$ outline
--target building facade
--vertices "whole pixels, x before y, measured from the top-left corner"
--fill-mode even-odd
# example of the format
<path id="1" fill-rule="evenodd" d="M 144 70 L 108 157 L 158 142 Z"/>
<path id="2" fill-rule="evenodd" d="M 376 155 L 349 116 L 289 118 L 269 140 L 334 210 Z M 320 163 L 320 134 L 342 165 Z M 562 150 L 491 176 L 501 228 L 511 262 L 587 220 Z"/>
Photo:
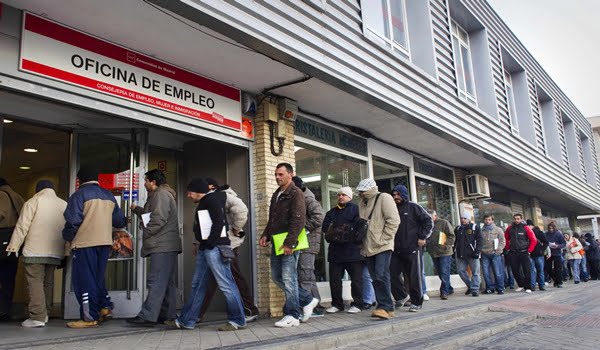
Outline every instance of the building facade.
<path id="1" fill-rule="evenodd" d="M 522 213 L 540 226 L 555 221 L 560 228 L 575 228 L 577 216 L 600 212 L 600 180 L 596 144 L 591 125 L 484 0 L 370 0 L 224 1 L 208 0 L 86 1 L 64 0 L 57 6 L 31 0 L 3 1 L 0 22 L 0 114 L 11 123 L 3 124 L 1 169 L 27 198 L 33 182 L 43 176 L 55 179 L 64 198 L 76 188 L 76 168 L 87 161 L 106 165 L 106 174 L 142 174 L 153 167 L 165 168 L 182 199 L 186 181 L 195 176 L 211 176 L 230 184 L 251 207 L 248 242 L 243 249 L 244 271 L 252 281 L 261 312 L 280 314 L 283 295 L 270 280 L 268 252 L 256 244 L 267 221 L 268 199 L 277 186 L 272 173 L 277 162 L 290 162 L 327 211 L 335 202 L 335 192 L 342 186 L 356 186 L 361 178 L 374 177 L 381 191 L 388 191 L 399 182 L 409 187 L 411 199 L 457 225 L 461 210 L 473 210 L 478 223 L 487 212 L 495 215 L 497 224 L 508 224 L 514 212 Z M 136 255 L 133 260 L 112 262 L 109 279 L 124 316 L 132 315 L 144 296 L 144 261 Z M 60 156 L 39 170 L 23 163 L 19 141 L 47 139 Z M 179 282 L 182 299 L 189 287 L 193 265 L 190 250 L 181 256 Z M 329 295 L 325 243 L 316 263 L 316 275 L 325 299 Z M 146 193 L 131 180 L 126 188 L 114 187 L 125 206 L 129 200 L 144 201 Z M 191 243 L 191 205 L 180 198 L 183 243 Z M 69 288 L 63 288 L 65 316 L 73 311 Z M 437 290 L 437 278 L 428 278 L 430 290 Z M 212 311 L 224 311 L 223 303 L 216 302 Z M 428 276 L 434 273 L 426 262 Z"/>

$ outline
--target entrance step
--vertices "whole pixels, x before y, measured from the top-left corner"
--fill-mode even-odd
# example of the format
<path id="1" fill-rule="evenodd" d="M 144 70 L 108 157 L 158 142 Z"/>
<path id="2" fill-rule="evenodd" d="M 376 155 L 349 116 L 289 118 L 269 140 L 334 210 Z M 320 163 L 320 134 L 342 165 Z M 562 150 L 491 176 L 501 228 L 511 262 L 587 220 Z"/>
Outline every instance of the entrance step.
<path id="1" fill-rule="evenodd" d="M 420 349 L 424 348 L 446 350 L 457 349 L 488 337 L 508 330 L 521 324 L 534 320 L 536 316 L 513 312 L 489 311 L 488 305 L 468 307 L 438 313 L 431 315 L 422 315 L 411 314 L 411 318 L 407 318 L 407 310 L 396 311 L 396 317 L 387 321 L 374 319 L 370 323 L 340 328 L 329 329 L 314 333 L 293 335 L 289 337 L 230 346 L 225 349 L 276 349 L 305 350 L 328 349 L 393 349 L 397 348 L 410 349 Z"/>

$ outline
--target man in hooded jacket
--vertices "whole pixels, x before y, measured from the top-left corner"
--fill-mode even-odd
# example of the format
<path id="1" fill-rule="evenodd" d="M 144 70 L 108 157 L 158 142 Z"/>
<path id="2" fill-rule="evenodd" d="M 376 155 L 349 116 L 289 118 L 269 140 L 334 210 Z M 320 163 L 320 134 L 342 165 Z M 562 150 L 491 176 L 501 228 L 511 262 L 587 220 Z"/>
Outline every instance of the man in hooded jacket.
<path id="1" fill-rule="evenodd" d="M 399 274 L 403 275 L 404 280 L 408 285 L 411 303 L 409 311 L 415 312 L 421 309 L 423 300 L 422 285 L 422 261 L 423 247 L 426 243 L 427 238 L 431 235 L 433 226 L 433 220 L 426 210 L 416 203 L 409 201 L 407 188 L 399 183 L 394 188 L 392 193 L 401 221 L 396 233 L 394 241 L 394 252 L 392 255 L 390 267 L 392 293 L 397 302 L 407 299 L 407 288 Z"/>
<path id="2" fill-rule="evenodd" d="M 482 237 L 479 225 L 471 223 L 471 213 L 465 211 L 461 217 L 461 225 L 457 226 L 455 230 L 456 241 L 455 244 L 456 261 L 458 273 L 460 277 L 468 288 L 465 294 L 470 294 L 474 297 L 479 296 L 480 280 L 480 257 L 482 246 Z M 469 266 L 471 271 L 471 278 L 467 272 L 467 266 Z"/>

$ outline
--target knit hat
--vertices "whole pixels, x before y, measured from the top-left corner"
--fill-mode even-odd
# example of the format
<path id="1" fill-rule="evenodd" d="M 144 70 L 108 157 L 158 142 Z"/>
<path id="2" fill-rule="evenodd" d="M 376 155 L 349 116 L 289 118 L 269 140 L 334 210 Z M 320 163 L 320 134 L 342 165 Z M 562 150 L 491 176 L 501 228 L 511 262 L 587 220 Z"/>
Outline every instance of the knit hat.
<path id="1" fill-rule="evenodd" d="M 352 189 L 349 187 L 343 187 L 338 190 L 337 194 L 343 194 L 352 199 L 353 197 Z"/>
<path id="2" fill-rule="evenodd" d="M 362 180 L 361 180 L 356 188 L 356 190 L 357 192 L 366 191 L 373 188 L 377 186 L 375 180 L 374 180 L 371 178 L 367 178 Z"/>
<path id="3" fill-rule="evenodd" d="M 80 183 L 83 183 L 91 181 L 98 181 L 99 172 L 96 170 L 91 168 L 85 167 L 81 168 L 77 174 L 77 176 L 79 179 Z"/>
<path id="4" fill-rule="evenodd" d="M 533 226 L 534 226 L 533 221 L 531 219 L 527 219 L 526 221 L 526 225 Z"/>
<path id="5" fill-rule="evenodd" d="M 464 218 L 468 220 L 471 220 L 472 216 L 472 214 L 470 212 L 466 211 L 462 213 L 461 218 Z"/>
<path id="6" fill-rule="evenodd" d="M 190 182 L 187 187 L 187 191 L 198 193 L 208 193 L 209 191 L 208 185 L 207 181 L 201 178 L 195 178 L 190 181 Z"/>
<path id="7" fill-rule="evenodd" d="M 407 188 L 403 185 L 402 184 L 398 184 L 393 188 L 393 192 L 398 192 L 404 201 L 409 201 Z"/>
<path id="8" fill-rule="evenodd" d="M 218 184 L 217 180 L 213 179 L 215 178 L 207 177 L 206 180 L 207 184 L 210 185 L 214 186 L 215 188 L 219 188 L 219 184 Z"/>
<path id="9" fill-rule="evenodd" d="M 49 180 L 41 180 L 36 183 L 35 191 L 36 193 L 48 188 L 53 189 L 54 189 L 54 184 Z"/>

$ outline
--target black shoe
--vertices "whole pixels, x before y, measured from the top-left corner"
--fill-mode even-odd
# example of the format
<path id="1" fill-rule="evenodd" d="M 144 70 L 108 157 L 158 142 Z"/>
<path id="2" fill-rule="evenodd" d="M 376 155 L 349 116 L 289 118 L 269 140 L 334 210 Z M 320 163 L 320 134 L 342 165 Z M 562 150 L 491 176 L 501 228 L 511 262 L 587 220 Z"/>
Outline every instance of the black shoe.
<path id="1" fill-rule="evenodd" d="M 498 290 L 497 293 L 499 295 L 503 295 L 504 293 L 504 291 L 502 290 Z"/>
<path id="2" fill-rule="evenodd" d="M 494 291 L 487 289 L 482 293 L 487 294 L 493 294 L 494 292 Z"/>
<path id="3" fill-rule="evenodd" d="M 467 295 L 471 294 L 471 290 L 470 289 L 466 289 L 468 290 L 465 292 L 465 295 Z"/>
<path id="4" fill-rule="evenodd" d="M 478 297 L 479 296 L 479 292 L 473 292 L 470 294 L 474 297 Z"/>
<path id="5" fill-rule="evenodd" d="M 580 282 L 579 281 L 575 281 L 574 284 L 579 284 Z"/>
<path id="6" fill-rule="evenodd" d="M 134 326 L 147 327 L 153 327 L 157 324 L 156 322 L 148 321 L 143 319 L 138 316 L 138 317 L 127 319 L 126 322 L 130 325 Z"/>
<path id="7" fill-rule="evenodd" d="M 588 282 L 588 279 L 583 279 L 583 282 Z"/>
<path id="8" fill-rule="evenodd" d="M 563 288 L 562 284 L 557 284 L 556 287 L 559 288 Z"/>
<path id="9" fill-rule="evenodd" d="M 539 291 L 546 291 L 545 287 L 539 287 Z"/>

